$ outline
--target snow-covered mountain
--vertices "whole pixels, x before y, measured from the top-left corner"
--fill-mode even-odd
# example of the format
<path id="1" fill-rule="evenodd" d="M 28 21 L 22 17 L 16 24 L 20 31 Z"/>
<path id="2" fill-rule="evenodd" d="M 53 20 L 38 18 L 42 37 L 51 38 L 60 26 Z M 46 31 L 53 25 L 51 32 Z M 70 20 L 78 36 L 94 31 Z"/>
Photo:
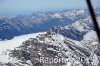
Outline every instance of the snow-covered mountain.
<path id="1" fill-rule="evenodd" d="M 12 63 L 14 58 L 10 59 L 9 54 L 10 50 L 14 50 L 14 48 L 18 47 L 23 44 L 21 43 L 32 37 L 34 38 L 40 34 L 44 34 L 46 32 L 41 32 L 43 33 L 37 33 L 24 35 L 16 37 L 14 37 L 14 38 L 10 40 L 0 41 L 0 62 L 4 63 L 8 63 L 10 60 Z M 15 61 L 15 60 L 14 59 L 14 61 Z M 0 66 L 1 66 L 1 65 L 0 64 Z"/>
<path id="2" fill-rule="evenodd" d="M 76 40 L 80 41 L 84 38 L 83 37 L 86 33 L 91 31 L 91 30 L 95 31 L 94 25 L 90 17 L 91 16 L 88 16 L 84 19 L 77 20 L 76 22 L 75 22 L 69 25 L 63 27 L 59 26 L 57 27 L 53 27 L 52 30 L 53 31 L 57 33 L 59 33 L 65 36 L 74 40 Z M 97 18 L 98 23 L 100 26 L 99 21 L 100 23 L 100 16 L 98 17 Z"/>
<path id="3" fill-rule="evenodd" d="M 24 34 L 33 33 L 46 31 L 53 27 L 54 26 L 65 26 L 71 24 L 76 21 L 80 19 L 82 19 L 86 18 L 88 11 L 84 9 L 78 9 L 74 10 L 66 10 L 62 11 L 48 12 L 42 12 L 30 15 L 30 16 L 23 15 L 13 16 L 15 17 L 7 16 L 9 17 L 5 16 L 1 16 L 0 19 L 0 39 L 4 40 L 5 39 L 11 39 L 15 36 L 23 35 Z"/>
<path id="4" fill-rule="evenodd" d="M 88 37 L 86 38 L 91 38 L 92 32 L 91 34 L 92 30 L 91 32 L 84 36 L 84 40 L 80 42 L 75 40 L 70 39 L 59 34 L 52 32 L 47 32 L 39 34 L 35 34 L 35 37 L 30 38 L 22 43 L 20 46 L 15 46 L 18 47 L 13 49 L 15 50 L 8 50 L 8 52 L 3 53 L 6 55 L 1 55 L 0 57 L 2 57 L 7 58 L 4 60 L 8 60 L 8 64 L 7 62 L 5 63 L 1 63 L 4 65 L 11 66 L 9 65 L 16 66 L 45 66 L 49 64 L 50 65 L 58 66 L 59 63 L 60 66 L 64 65 L 71 66 L 73 65 L 74 66 L 78 65 L 76 66 L 89 66 L 90 63 L 93 66 L 97 66 L 99 62 L 98 56 L 99 57 L 94 51 L 98 49 L 98 43 L 96 41 L 92 41 L 91 45 L 90 42 L 86 39 L 85 39 L 88 34 Z M 45 63 L 44 61 L 44 63 L 40 61 L 40 58 L 46 57 L 49 58 L 48 60 L 47 62 L 51 61 L 49 59 L 51 58 L 58 59 L 56 58 L 60 59 L 63 58 L 63 61 L 65 58 L 66 62 L 61 62 L 61 61 L 57 63 L 51 63 L 53 64 Z M 85 44 L 85 41 L 88 41 L 88 44 Z M 45 62 L 45 59 L 44 60 Z"/>

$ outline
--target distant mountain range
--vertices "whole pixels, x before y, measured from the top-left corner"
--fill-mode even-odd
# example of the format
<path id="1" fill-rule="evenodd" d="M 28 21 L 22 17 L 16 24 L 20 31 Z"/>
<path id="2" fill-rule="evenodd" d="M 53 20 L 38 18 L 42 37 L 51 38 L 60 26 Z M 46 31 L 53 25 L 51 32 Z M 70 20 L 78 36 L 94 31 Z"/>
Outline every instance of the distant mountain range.
<path id="1" fill-rule="evenodd" d="M 85 20 L 89 15 L 88 10 L 84 9 L 77 9 L 75 10 L 67 10 L 52 12 L 42 12 L 30 15 L 31 16 L 20 15 L 13 17 L 9 16 L 9 17 L 6 16 L 0 17 L 0 39 L 2 40 L 7 39 L 11 39 L 15 36 L 17 36 L 25 34 L 40 32 L 46 31 L 52 28 L 52 27 L 56 27 L 60 26 L 63 27 L 73 23 L 80 20 L 80 19 L 83 20 L 81 19 Z M 100 10 L 98 9 L 95 10 L 98 16 L 99 16 L 100 12 Z"/>
<path id="2" fill-rule="evenodd" d="M 89 25 L 88 21 L 89 21 L 92 19 L 88 17 L 90 16 L 87 9 L 75 9 L 73 10 L 65 10 L 61 11 L 49 12 L 42 12 L 30 15 L 30 16 L 23 15 L 19 15 L 14 17 L 10 16 L 1 16 L 0 19 L 0 40 L 11 39 L 16 36 L 27 34 L 31 33 L 35 33 L 40 32 L 47 31 L 53 28 L 54 27 L 60 27 L 58 26 L 63 27 L 69 25 L 69 27 L 68 27 L 69 29 L 64 29 L 59 32 L 64 35 L 65 37 L 65 35 L 70 38 L 72 38 L 76 40 L 80 40 L 82 39 L 81 37 L 82 35 L 80 34 L 84 34 L 83 35 L 87 32 L 85 30 L 85 32 L 83 31 L 81 32 L 77 30 L 73 30 L 76 29 L 77 25 L 76 28 L 74 24 L 71 28 L 70 24 L 75 23 L 73 22 L 78 22 L 78 20 L 80 24 L 83 22 L 87 22 L 89 26 L 91 26 L 92 30 L 93 28 L 93 24 L 91 24 Z M 100 9 L 98 8 L 94 10 L 96 11 L 95 12 L 98 18 L 100 15 Z M 71 33 L 70 37 L 69 34 L 69 33 Z M 79 37 L 75 37 L 75 35 L 77 36 Z M 86 28 L 85 26 L 84 29 Z"/>

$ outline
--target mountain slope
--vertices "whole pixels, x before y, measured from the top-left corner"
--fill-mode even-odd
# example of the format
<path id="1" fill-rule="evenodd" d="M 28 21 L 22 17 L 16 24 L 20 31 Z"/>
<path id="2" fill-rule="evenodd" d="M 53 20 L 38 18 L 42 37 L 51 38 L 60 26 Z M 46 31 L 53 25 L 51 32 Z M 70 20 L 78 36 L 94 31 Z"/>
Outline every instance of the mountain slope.
<path id="1" fill-rule="evenodd" d="M 86 19 L 82 19 L 78 20 L 75 22 L 67 26 L 63 27 L 60 27 L 62 26 L 52 28 L 52 32 L 53 31 L 57 33 L 59 33 L 65 36 L 74 40 L 82 41 L 80 40 L 82 40 L 84 35 L 88 32 L 92 30 L 95 31 L 94 26 L 90 17 L 86 17 Z"/>
<path id="2" fill-rule="evenodd" d="M 13 50 L 8 53 L 10 53 L 9 57 L 10 55 L 10 59 L 14 58 L 16 59 L 12 61 L 14 62 L 10 61 L 7 63 L 3 65 L 9 65 L 9 64 L 14 66 L 18 66 L 16 65 L 21 66 L 19 65 L 25 66 L 25 65 L 29 66 L 33 65 L 31 66 L 45 66 L 49 64 L 45 62 L 45 58 L 43 63 L 41 60 L 40 62 L 40 58 L 42 58 L 47 57 L 48 59 L 52 58 L 56 59 L 54 58 L 58 59 L 56 58 L 60 59 L 59 58 L 61 59 L 62 57 L 64 61 L 65 58 L 66 62 L 61 62 L 61 61 L 57 63 L 52 63 L 48 65 L 51 65 L 58 66 L 58 64 L 61 65 L 69 65 L 69 66 L 73 65 L 76 66 L 74 65 L 81 66 L 88 66 L 88 64 L 96 65 L 97 66 L 98 62 L 99 64 L 98 55 L 97 57 L 96 53 L 92 52 L 93 51 L 85 46 L 84 47 L 84 42 L 82 45 L 81 42 L 73 40 L 70 39 L 63 36 L 59 34 L 57 34 L 53 32 L 47 32 L 43 34 L 39 34 L 35 37 L 37 38 L 31 38 L 22 43 L 23 44 Z M 94 47 L 94 48 L 91 49 L 94 49 L 95 48 L 96 51 L 98 49 Z M 49 59 L 47 62 L 51 62 Z M 97 43 L 96 45 L 98 45 Z"/>

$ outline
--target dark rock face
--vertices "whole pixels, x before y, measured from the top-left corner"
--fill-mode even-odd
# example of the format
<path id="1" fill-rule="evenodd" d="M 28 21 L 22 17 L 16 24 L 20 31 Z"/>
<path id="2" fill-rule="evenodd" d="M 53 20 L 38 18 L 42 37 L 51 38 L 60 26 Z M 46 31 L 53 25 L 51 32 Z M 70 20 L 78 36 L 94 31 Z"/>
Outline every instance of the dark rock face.
<path id="1" fill-rule="evenodd" d="M 22 49 L 20 50 L 16 50 L 16 49 L 13 51 L 11 51 L 11 56 L 14 57 L 15 57 L 23 61 L 23 62 L 25 65 L 25 61 L 30 60 L 33 65 L 34 66 L 45 66 L 45 64 L 40 63 L 39 59 L 41 58 L 39 57 L 50 57 L 48 58 L 53 57 L 59 56 L 58 55 L 59 49 L 60 47 L 47 44 L 45 44 L 45 42 L 42 43 L 37 40 L 39 39 L 34 38 L 30 38 L 30 39 L 24 42 L 23 41 L 23 45 L 17 48 L 21 49 L 20 48 Z M 45 37 L 50 36 L 48 35 L 47 34 L 43 35 L 42 34 L 41 37 L 38 37 L 41 41 L 41 38 L 42 37 L 44 39 L 43 37 Z M 52 48 L 56 50 L 58 50 L 58 52 L 56 52 L 52 50 L 48 50 L 48 48 Z M 45 36 L 45 35 L 47 35 L 47 36 Z"/>
<path id="2" fill-rule="evenodd" d="M 1 19 L 0 24 L 2 22 L 6 22 L 6 24 L 1 24 L 0 27 L 0 39 L 10 39 L 14 37 L 15 36 L 16 36 L 29 33 L 33 33 L 46 31 L 50 29 L 51 27 L 56 26 L 62 25 L 63 26 L 68 25 L 69 22 L 72 23 L 72 20 L 66 18 L 64 19 L 55 19 L 57 18 L 53 19 L 51 19 L 53 18 L 49 19 L 45 21 L 42 21 L 41 19 L 41 23 L 37 24 L 39 23 L 35 23 L 34 25 L 34 21 L 31 22 L 27 21 L 25 22 L 27 22 L 26 25 L 24 21 L 15 19 L 9 20 L 7 22 L 2 20 Z M 31 19 L 33 20 L 35 19 Z"/>

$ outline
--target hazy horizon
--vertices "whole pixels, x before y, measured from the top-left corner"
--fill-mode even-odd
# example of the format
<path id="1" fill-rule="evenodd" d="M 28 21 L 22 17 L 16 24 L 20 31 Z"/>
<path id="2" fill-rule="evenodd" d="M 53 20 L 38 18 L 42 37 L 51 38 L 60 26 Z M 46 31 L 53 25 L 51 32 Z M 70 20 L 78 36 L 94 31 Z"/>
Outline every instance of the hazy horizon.
<path id="1" fill-rule="evenodd" d="M 67 9 L 87 9 L 87 5 L 85 1 L 86 0 L 74 0 L 76 1 L 70 0 L 0 0 L 0 15 L 26 15 L 31 14 L 37 12 L 42 12 L 53 11 L 57 11 Z M 100 3 L 100 0 L 96 0 L 95 2 L 95 0 L 91 0 L 93 4 L 94 8 L 96 8 L 100 6 L 99 1 Z"/>

